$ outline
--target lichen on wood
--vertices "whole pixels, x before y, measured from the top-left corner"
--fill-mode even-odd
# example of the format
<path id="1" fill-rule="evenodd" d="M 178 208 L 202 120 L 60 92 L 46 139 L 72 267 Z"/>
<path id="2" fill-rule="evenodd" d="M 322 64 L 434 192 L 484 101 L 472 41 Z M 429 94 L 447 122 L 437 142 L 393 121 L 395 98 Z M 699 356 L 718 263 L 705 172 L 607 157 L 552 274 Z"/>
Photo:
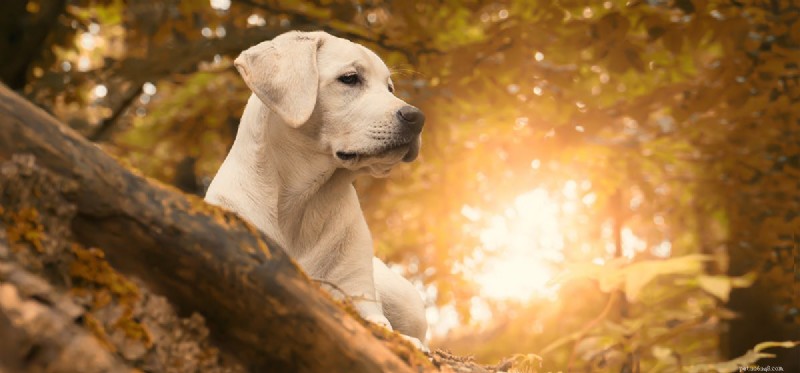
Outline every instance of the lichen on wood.
<path id="1" fill-rule="evenodd" d="M 208 330 L 199 314 L 184 318 L 179 317 L 166 300 L 153 294 L 141 283 L 118 272 L 108 263 L 102 249 L 88 248 L 74 241 L 70 228 L 75 209 L 63 196 L 69 193 L 57 176 L 37 167 L 34 162 L 25 157 L 17 157 L 12 161 L 0 163 L 3 176 L 0 180 L 0 227 L 2 239 L 0 244 L 14 247 L 0 256 L 0 284 L 7 287 L 6 296 L 15 299 L 15 307 L 36 310 L 50 319 L 70 326 L 72 334 L 64 337 L 82 339 L 82 346 L 93 346 L 96 363 L 92 366 L 81 366 L 84 362 L 60 366 L 67 371 L 106 371 L 106 366 L 116 366 L 115 371 L 134 368 L 152 372 L 245 372 L 244 368 L 229 357 L 223 357 L 219 350 L 210 343 Z M 45 339 L 37 340 L 33 325 L 22 327 L 15 322 L 17 333 L 23 333 L 34 340 L 33 345 L 7 357 L 7 361 L 17 361 L 36 351 L 34 346 L 52 346 L 54 341 Z M 42 360 L 41 365 L 32 364 L 25 368 L 32 372 L 38 369 L 50 369 L 55 362 Z M 65 314 L 50 302 L 70 311 Z M 42 338 L 55 338 L 43 333 Z M 0 306 L 0 320 L 4 312 Z M 36 298 L 46 300 L 42 304 Z"/>

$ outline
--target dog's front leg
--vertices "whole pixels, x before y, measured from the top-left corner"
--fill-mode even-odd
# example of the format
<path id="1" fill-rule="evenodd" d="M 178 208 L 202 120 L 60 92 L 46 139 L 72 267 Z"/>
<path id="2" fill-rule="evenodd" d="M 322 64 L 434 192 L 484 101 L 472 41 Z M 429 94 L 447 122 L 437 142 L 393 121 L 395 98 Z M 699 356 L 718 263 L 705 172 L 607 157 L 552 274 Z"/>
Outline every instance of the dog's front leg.
<path id="1" fill-rule="evenodd" d="M 350 299 L 359 315 L 366 320 L 392 330 L 391 324 L 383 312 L 382 306 L 378 297 L 374 282 L 372 266 L 371 263 L 358 263 L 362 264 L 358 270 L 354 268 L 348 268 L 349 275 L 339 276 L 335 281 L 339 289 L 333 289 L 333 294 L 343 292 L 343 295 Z M 354 262 L 350 262 L 344 267 L 350 267 Z"/>
<path id="2" fill-rule="evenodd" d="M 384 327 L 390 330 L 393 330 L 391 324 L 382 312 L 380 305 L 379 304 L 376 310 L 373 306 L 374 303 L 369 301 L 357 301 L 353 304 L 355 304 L 357 310 L 362 317 L 366 320 Z"/>
<path id="3" fill-rule="evenodd" d="M 357 275 L 348 276 L 347 280 L 342 282 L 343 288 L 341 290 L 348 294 L 360 316 L 368 321 L 381 326 L 391 331 L 395 330 L 384 313 L 383 306 L 378 292 L 375 287 L 373 267 L 370 262 L 369 266 L 358 273 L 369 273 L 369 277 L 365 277 Z M 424 345 L 420 339 L 402 333 L 398 333 L 405 339 L 417 348 L 425 352 L 429 352 L 429 349 Z"/>
<path id="4" fill-rule="evenodd" d="M 329 246 L 335 248 L 334 252 L 339 254 L 333 262 L 328 261 L 326 267 L 320 262 L 307 266 L 319 268 L 327 267 L 326 280 L 334 284 L 337 289 L 332 289 L 331 293 L 346 297 L 351 300 L 360 316 L 366 320 L 384 327 L 390 330 L 396 330 L 384 313 L 384 308 L 376 286 L 376 282 L 372 240 L 365 221 L 361 220 L 345 229 L 346 234 L 338 235 L 351 238 Z M 414 345 L 422 350 L 428 350 L 418 338 L 400 334 Z M 420 311 L 424 316 L 424 309 L 419 299 Z M 409 283 L 414 296 L 419 298 Z M 422 335 L 424 335 L 425 324 L 422 329 Z M 391 271 L 383 265 L 385 271 Z"/>
<path id="5" fill-rule="evenodd" d="M 360 315 L 366 320 L 386 328 L 391 331 L 394 330 L 391 324 L 383 312 L 379 297 L 376 298 L 377 302 L 356 302 L 355 305 Z M 430 350 L 417 338 L 400 333 L 397 333 L 418 349 L 424 352 L 429 352 Z M 378 305 L 378 310 L 374 309 L 373 305 Z"/>

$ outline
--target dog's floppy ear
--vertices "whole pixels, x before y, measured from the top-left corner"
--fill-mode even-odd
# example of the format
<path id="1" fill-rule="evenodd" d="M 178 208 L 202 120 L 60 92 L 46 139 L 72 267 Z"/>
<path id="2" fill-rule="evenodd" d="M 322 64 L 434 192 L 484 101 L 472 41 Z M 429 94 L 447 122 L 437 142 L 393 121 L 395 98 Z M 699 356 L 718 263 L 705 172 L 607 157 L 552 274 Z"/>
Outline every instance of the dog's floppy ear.
<path id="1" fill-rule="evenodd" d="M 307 121 L 311 115 L 317 99 L 318 83 L 317 50 L 325 34 L 321 32 L 290 32 L 278 36 L 272 40 L 263 42 L 244 51 L 235 59 L 234 64 L 248 86 L 260 100 L 292 127 L 297 128 Z"/>

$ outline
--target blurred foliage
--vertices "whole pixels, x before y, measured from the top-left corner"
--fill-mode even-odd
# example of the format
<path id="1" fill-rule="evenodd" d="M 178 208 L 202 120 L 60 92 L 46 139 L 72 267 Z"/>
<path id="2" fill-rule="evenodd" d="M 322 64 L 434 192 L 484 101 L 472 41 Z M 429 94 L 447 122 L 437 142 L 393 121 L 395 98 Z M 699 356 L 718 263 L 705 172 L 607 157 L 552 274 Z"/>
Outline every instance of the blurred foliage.
<path id="1" fill-rule="evenodd" d="M 742 367 L 749 366 L 754 366 L 756 362 L 763 358 L 768 358 L 776 356 L 762 351 L 768 348 L 780 347 L 787 348 L 792 348 L 797 346 L 799 342 L 784 342 L 780 343 L 776 342 L 764 342 L 758 344 L 744 355 L 733 360 L 720 363 L 691 366 L 687 368 L 687 372 L 694 373 L 701 372 L 716 371 L 725 373 L 730 372 L 738 372 L 742 370 Z"/>
<path id="2" fill-rule="evenodd" d="M 800 237 L 800 3 L 788 0 L 712 0 L 370 1 L 170 0 L 158 2 L 127 0 L 41 2 L 9 0 L 3 25 L 44 16 L 45 5 L 60 4 L 57 22 L 34 22 L 26 32 L 43 34 L 39 43 L 24 42 L 36 58 L 24 58 L 20 44 L 0 44 L 0 55 L 12 57 L 0 65 L 23 65 L 20 91 L 91 139 L 151 176 L 200 194 L 229 148 L 249 92 L 230 65 L 239 51 L 291 29 L 322 29 L 375 49 L 395 71 L 396 94 L 423 109 L 428 119 L 419 162 L 398 168 L 390 179 L 357 181 L 379 254 L 398 264 L 427 291 L 431 304 L 453 307 L 466 326 L 438 343 L 487 361 L 517 352 L 523 371 L 572 368 L 623 371 L 673 371 L 693 364 L 695 371 L 728 369 L 712 362 L 743 356 L 739 363 L 752 364 L 763 340 L 800 340 Z M 506 211 L 519 194 L 543 189 L 558 203 L 563 257 L 547 263 L 565 277 L 556 299 L 494 300 L 471 279 L 488 259 L 502 255 L 502 248 L 489 249 L 482 235 L 495 218 L 516 219 Z M 469 323 L 476 298 L 488 304 L 493 317 L 487 323 Z M 788 371 L 798 368 L 797 349 L 786 349 L 774 362 Z"/>

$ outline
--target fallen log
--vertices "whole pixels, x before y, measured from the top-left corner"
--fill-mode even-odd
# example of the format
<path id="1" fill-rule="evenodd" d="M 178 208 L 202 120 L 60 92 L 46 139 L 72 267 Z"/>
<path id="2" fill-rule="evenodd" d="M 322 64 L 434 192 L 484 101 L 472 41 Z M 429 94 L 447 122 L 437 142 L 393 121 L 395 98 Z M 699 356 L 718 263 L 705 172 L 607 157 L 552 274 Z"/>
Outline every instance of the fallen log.
<path id="1" fill-rule="evenodd" d="M 38 165 L 61 177 L 76 182 L 77 188 L 66 198 L 78 208 L 72 223 L 73 233 L 81 244 L 102 249 L 111 264 L 122 272 L 139 278 L 154 292 L 164 295 L 183 313 L 197 312 L 203 315 L 219 348 L 236 357 L 252 371 L 372 372 L 411 372 L 411 367 L 361 323 L 323 294 L 282 250 L 261 233 L 235 215 L 135 174 L 120 165 L 100 149 L 4 86 L 0 84 L 0 160 L 10 160 L 14 154 L 33 154 Z M 410 357 L 413 351 L 400 349 Z"/>
<path id="2" fill-rule="evenodd" d="M 2 253 L 10 250 L 0 238 L 0 337 L 0 372 L 42 372 L 65 373 L 78 371 L 88 373 L 121 372 L 135 372 L 108 351 L 87 331 L 83 329 L 73 321 L 80 308 L 67 300 L 56 302 L 50 302 L 56 292 L 43 280 L 28 273 L 17 265 L 4 260 Z"/>

